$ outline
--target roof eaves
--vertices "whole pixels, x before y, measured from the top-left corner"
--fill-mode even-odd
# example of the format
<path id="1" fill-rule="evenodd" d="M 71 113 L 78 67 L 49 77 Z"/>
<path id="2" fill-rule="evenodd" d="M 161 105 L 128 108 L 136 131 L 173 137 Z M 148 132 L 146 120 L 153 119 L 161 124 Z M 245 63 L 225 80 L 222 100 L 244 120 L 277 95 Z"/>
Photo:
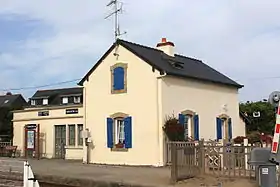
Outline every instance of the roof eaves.
<path id="1" fill-rule="evenodd" d="M 82 93 L 71 93 L 67 94 L 63 94 L 59 95 L 59 97 L 63 97 L 74 96 L 82 96 Z"/>
<path id="2" fill-rule="evenodd" d="M 34 96 L 29 99 L 46 99 L 50 97 L 51 96 Z"/>
<path id="3" fill-rule="evenodd" d="M 83 86 L 83 84 L 91 74 L 99 65 L 110 53 L 114 48 L 115 48 L 116 44 L 115 42 L 103 55 L 97 62 L 87 73 L 81 80 L 78 84 L 79 86 Z"/>

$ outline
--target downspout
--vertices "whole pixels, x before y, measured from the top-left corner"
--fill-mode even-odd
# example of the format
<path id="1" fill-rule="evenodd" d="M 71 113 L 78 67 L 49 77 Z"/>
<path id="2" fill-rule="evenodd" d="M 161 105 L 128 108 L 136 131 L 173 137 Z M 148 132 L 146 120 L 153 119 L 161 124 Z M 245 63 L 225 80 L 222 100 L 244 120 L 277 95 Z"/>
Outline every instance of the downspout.
<path id="1" fill-rule="evenodd" d="M 163 77 L 167 74 L 165 74 L 157 77 L 157 87 L 156 91 L 157 101 L 157 123 L 158 127 L 157 130 L 158 138 L 157 136 L 158 142 L 158 146 L 159 150 L 158 154 L 159 158 L 158 166 L 162 166 L 164 165 L 163 160 L 164 156 L 163 149 L 163 139 L 162 126 L 163 122 L 162 111 L 162 77 Z"/>
<path id="2" fill-rule="evenodd" d="M 83 144 L 83 163 L 88 164 L 89 161 L 88 156 L 88 148 L 86 140 L 87 142 L 87 138 L 82 138 L 84 139 Z M 86 88 L 84 85 L 83 90 L 84 88 L 83 93 L 83 100 L 84 116 L 84 130 L 88 129 L 87 128 L 86 123 Z"/>

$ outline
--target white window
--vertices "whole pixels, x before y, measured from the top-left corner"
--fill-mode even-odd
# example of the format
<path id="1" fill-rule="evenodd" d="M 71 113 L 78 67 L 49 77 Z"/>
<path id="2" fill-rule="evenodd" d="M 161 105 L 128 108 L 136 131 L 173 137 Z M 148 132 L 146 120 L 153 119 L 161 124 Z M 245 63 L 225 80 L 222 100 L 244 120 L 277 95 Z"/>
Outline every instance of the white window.
<path id="1" fill-rule="evenodd" d="M 192 134 L 192 121 L 193 119 L 191 115 L 185 115 L 184 130 L 184 134 L 185 140 L 189 140 L 187 139 L 190 138 Z M 193 136 L 192 138 L 194 138 Z"/>
<path id="2" fill-rule="evenodd" d="M 31 101 L 31 105 L 36 105 L 36 101 L 32 99 Z"/>
<path id="3" fill-rule="evenodd" d="M 43 99 L 43 105 L 48 105 L 48 99 Z"/>
<path id="4" fill-rule="evenodd" d="M 67 104 L 68 102 L 68 97 L 63 97 L 62 100 L 62 104 Z"/>
<path id="5" fill-rule="evenodd" d="M 125 139 L 124 124 L 124 120 L 122 118 L 119 118 L 115 119 L 115 144 L 119 144 L 117 143 L 123 144 Z"/>
<path id="6" fill-rule="evenodd" d="M 74 103 L 80 103 L 81 101 L 80 100 L 80 96 L 75 96 L 74 99 Z"/>
<path id="7" fill-rule="evenodd" d="M 226 136 L 226 128 L 225 127 L 226 123 L 226 119 L 222 119 L 222 128 L 221 126 L 222 132 L 222 138 L 223 140 Z"/>

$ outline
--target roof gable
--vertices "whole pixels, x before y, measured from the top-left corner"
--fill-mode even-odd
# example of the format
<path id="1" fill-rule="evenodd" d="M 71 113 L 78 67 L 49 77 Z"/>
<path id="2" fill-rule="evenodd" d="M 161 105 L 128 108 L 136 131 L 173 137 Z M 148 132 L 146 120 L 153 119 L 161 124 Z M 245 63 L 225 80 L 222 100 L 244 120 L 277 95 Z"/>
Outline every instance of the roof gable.
<path id="1" fill-rule="evenodd" d="M 197 79 L 205 81 L 217 83 L 235 87 L 241 88 L 244 87 L 226 76 L 207 65 L 200 60 L 195 59 L 175 54 L 174 57 L 169 56 L 160 50 L 138 44 L 133 43 L 118 39 L 117 44 L 121 45 L 140 58 L 158 70 L 164 72 L 168 75 L 189 78 Z M 83 86 L 83 83 L 90 75 L 115 47 L 116 43 L 114 43 L 109 49 L 93 67 L 83 78 L 78 84 Z"/>

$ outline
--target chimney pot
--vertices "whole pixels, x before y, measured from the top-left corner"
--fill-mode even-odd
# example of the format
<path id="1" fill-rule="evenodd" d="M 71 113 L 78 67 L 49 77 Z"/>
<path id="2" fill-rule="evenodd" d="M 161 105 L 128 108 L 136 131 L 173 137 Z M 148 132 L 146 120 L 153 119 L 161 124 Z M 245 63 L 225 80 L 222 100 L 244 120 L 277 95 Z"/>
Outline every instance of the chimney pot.
<path id="1" fill-rule="evenodd" d="M 167 41 L 167 39 L 166 38 L 162 38 L 160 43 L 158 43 L 156 47 L 158 47 L 156 48 L 162 51 L 166 54 L 170 56 L 174 56 L 174 46 L 175 46 L 173 42 Z"/>

